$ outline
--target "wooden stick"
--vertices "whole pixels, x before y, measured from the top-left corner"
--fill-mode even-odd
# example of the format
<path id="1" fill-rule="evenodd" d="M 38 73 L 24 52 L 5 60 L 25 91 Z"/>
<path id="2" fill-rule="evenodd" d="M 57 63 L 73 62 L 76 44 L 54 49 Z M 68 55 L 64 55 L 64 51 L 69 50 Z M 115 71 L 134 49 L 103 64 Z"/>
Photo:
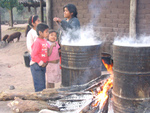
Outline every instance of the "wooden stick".
<path id="1" fill-rule="evenodd" d="M 136 20 L 137 6 L 137 0 L 130 0 L 130 24 L 129 31 L 130 29 L 129 33 L 130 31 L 129 36 L 135 38 L 136 38 Z"/>
<path id="2" fill-rule="evenodd" d="M 85 84 L 81 85 L 74 85 L 70 87 L 66 87 L 58 89 L 58 91 L 63 91 L 72 92 L 76 92 L 79 91 L 77 92 L 87 91 L 99 84 L 102 83 L 100 82 L 108 78 L 109 76 L 110 78 L 110 74 L 105 74 L 107 75 L 103 75 Z"/>

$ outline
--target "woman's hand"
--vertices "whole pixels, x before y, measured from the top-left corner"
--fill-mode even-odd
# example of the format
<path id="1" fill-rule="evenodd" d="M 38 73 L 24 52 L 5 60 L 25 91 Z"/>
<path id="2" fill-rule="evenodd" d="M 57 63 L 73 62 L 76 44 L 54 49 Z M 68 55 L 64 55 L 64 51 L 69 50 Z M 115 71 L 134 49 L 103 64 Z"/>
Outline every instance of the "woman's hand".
<path id="1" fill-rule="evenodd" d="M 63 20 L 59 19 L 61 18 L 55 17 L 54 16 L 53 21 L 57 22 L 61 22 Z"/>

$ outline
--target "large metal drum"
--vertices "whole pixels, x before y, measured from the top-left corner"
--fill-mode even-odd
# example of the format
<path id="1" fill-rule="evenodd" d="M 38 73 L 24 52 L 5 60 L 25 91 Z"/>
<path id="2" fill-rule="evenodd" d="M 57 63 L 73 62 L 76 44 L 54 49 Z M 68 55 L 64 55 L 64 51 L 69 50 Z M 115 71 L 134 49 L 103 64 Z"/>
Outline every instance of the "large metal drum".
<path id="1" fill-rule="evenodd" d="M 150 101 L 150 47 L 145 47 L 135 46 L 137 47 L 131 46 L 129 47 L 127 46 L 113 45 L 113 69 L 114 73 L 113 80 L 113 103 L 114 113 L 143 113 L 143 111 L 147 108 L 145 107 L 148 106 L 143 104 L 146 103 Z"/>
<path id="2" fill-rule="evenodd" d="M 83 46 L 75 46 L 61 45 L 61 59 L 62 77 L 62 86 L 66 86 L 64 87 L 75 85 L 79 85 L 84 84 L 100 76 L 101 76 L 101 60 L 100 43 L 99 45 Z"/>

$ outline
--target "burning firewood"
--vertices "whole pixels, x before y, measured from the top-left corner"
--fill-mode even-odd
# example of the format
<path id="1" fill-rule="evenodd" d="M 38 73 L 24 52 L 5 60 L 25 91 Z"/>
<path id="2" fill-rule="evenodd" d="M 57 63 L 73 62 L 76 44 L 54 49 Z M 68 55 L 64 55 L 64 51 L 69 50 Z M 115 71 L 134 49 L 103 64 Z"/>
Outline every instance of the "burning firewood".
<path id="1" fill-rule="evenodd" d="M 55 89 L 46 89 L 40 92 L 1 92 L 0 95 L 0 101 L 12 100 L 15 98 L 13 97 L 18 97 L 25 100 L 45 100 L 52 99 L 57 100 L 55 99 L 61 98 L 68 95 L 72 93 L 77 93 L 76 90 L 77 92 L 82 94 L 83 92 L 81 91 L 90 91 L 94 88 L 99 86 L 103 81 L 111 75 L 108 74 L 106 75 L 104 75 L 96 79 L 95 80 L 83 85 L 74 86 L 65 88 Z"/>
<path id="2" fill-rule="evenodd" d="M 104 75 L 86 84 L 79 86 L 74 86 L 65 88 L 55 89 L 46 89 L 40 92 L 1 92 L 0 95 L 0 101 L 11 100 L 15 100 L 11 102 L 8 105 L 13 111 L 17 113 L 19 112 L 23 113 L 25 111 L 38 111 L 42 109 L 49 109 L 49 111 L 56 111 L 59 113 L 66 113 L 66 111 L 74 111 L 78 110 L 78 112 L 83 113 L 96 113 L 96 111 L 99 111 L 99 107 L 91 106 L 96 100 L 92 94 L 91 90 L 96 91 L 98 87 L 102 87 L 109 77 L 111 75 L 107 74 L 109 75 Z M 70 106 L 74 105 L 73 106 L 73 107 Z"/>
<path id="3" fill-rule="evenodd" d="M 18 113 L 22 113 L 26 111 L 38 111 L 44 109 L 49 109 L 57 111 L 59 111 L 59 107 L 58 109 L 57 107 L 48 105 L 47 102 L 43 101 L 37 101 L 27 100 L 23 100 L 17 97 L 15 97 L 15 100 L 9 103 L 8 102 L 8 106 L 12 109 L 13 112 Z"/>
<path id="4" fill-rule="evenodd" d="M 110 77 L 110 74 L 106 74 L 104 75 L 103 75 L 85 84 L 81 85 L 74 85 L 70 87 L 64 87 L 57 90 L 59 91 L 63 91 L 72 92 L 76 92 L 79 91 L 77 92 L 82 91 L 92 91 L 90 90 L 96 87 L 100 85 L 99 84 L 103 83 L 103 82 L 105 79 Z"/>

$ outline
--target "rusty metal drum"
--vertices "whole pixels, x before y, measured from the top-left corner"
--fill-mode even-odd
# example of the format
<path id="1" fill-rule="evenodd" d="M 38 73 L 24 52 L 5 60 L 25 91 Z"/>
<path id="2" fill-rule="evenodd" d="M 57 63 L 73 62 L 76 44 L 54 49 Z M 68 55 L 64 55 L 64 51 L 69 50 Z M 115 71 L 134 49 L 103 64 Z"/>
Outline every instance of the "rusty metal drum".
<path id="1" fill-rule="evenodd" d="M 113 45 L 113 69 L 114 73 L 113 80 L 113 92 L 112 90 L 113 98 L 113 105 L 114 113 L 141 113 L 145 110 L 143 109 L 147 109 L 145 103 L 149 102 L 150 100 L 150 47 L 138 46 L 129 46 Z"/>
<path id="2" fill-rule="evenodd" d="M 101 76 L 101 54 L 100 47 L 101 49 L 101 44 L 97 44 L 99 45 L 81 46 L 75 46 L 61 45 L 61 59 L 62 77 L 62 86 L 66 87 L 74 85 L 79 85 L 84 84 L 100 76 Z"/>

